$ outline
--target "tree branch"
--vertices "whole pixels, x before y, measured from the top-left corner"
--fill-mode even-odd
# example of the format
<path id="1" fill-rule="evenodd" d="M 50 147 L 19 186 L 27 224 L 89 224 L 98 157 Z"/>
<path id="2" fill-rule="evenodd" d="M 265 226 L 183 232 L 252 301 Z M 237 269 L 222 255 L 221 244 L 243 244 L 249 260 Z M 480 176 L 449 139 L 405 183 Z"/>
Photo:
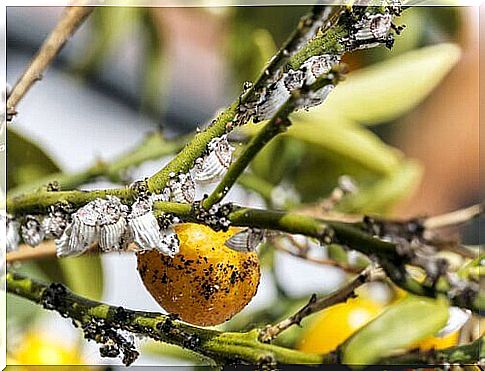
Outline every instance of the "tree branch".
<path id="1" fill-rule="evenodd" d="M 132 150 L 119 156 L 112 161 L 98 161 L 87 169 L 74 173 L 59 173 L 51 174 L 36 181 L 15 188 L 8 191 L 10 197 L 22 194 L 37 189 L 53 182 L 57 183 L 60 189 L 67 190 L 71 190 L 80 186 L 99 177 L 105 177 L 112 181 L 121 181 L 124 172 L 147 161 L 157 159 L 174 153 L 180 150 L 187 143 L 189 136 L 183 136 L 170 140 L 165 139 L 161 132 L 154 132 L 147 135 L 143 141 Z"/>
<path id="2" fill-rule="evenodd" d="M 103 343 L 111 341 L 103 335 L 103 330 L 108 327 L 116 331 L 123 330 L 149 337 L 153 339 L 182 347 L 219 362 L 235 363 L 265 364 L 266 362 L 292 364 L 314 364 L 321 363 L 326 359 L 320 355 L 309 354 L 269 344 L 264 344 L 258 341 L 258 331 L 254 330 L 246 333 L 224 332 L 192 326 L 176 320 L 169 316 L 158 313 L 128 310 L 120 307 L 116 307 L 86 299 L 71 292 L 62 285 L 56 284 L 47 285 L 15 273 L 7 273 L 7 291 L 43 306 L 44 308 L 57 311 L 64 317 L 71 318 L 77 326 L 83 329 L 85 337 Z M 132 361 L 135 359 L 127 358 Z"/>
<path id="3" fill-rule="evenodd" d="M 454 211 L 450 213 L 440 215 L 426 218 L 423 223 L 424 227 L 429 230 L 449 227 L 458 226 L 467 222 L 480 215 L 484 213 L 485 207 L 485 202 L 480 204 L 476 204 L 469 207 Z"/>
<path id="4" fill-rule="evenodd" d="M 373 280 L 377 277 L 381 277 L 378 270 L 373 266 L 369 266 L 349 282 L 334 292 L 321 298 L 317 299 L 316 294 L 313 294 L 311 298 L 307 304 L 291 316 L 281 321 L 274 325 L 269 325 L 260 332 L 260 341 L 268 343 L 275 339 L 281 333 L 294 325 L 300 325 L 303 319 L 311 315 L 334 305 L 345 302 L 350 298 L 355 296 L 355 290 L 362 285 Z"/>
<path id="5" fill-rule="evenodd" d="M 7 110 L 7 118 L 10 120 L 17 113 L 16 110 L 18 104 L 24 96 L 30 89 L 36 81 L 42 79 L 42 75 L 50 64 L 62 49 L 66 42 L 80 26 L 93 10 L 93 7 L 74 6 L 66 8 L 65 14 L 46 40 L 32 60 L 30 64 L 23 74 L 13 87 L 6 104 Z"/>

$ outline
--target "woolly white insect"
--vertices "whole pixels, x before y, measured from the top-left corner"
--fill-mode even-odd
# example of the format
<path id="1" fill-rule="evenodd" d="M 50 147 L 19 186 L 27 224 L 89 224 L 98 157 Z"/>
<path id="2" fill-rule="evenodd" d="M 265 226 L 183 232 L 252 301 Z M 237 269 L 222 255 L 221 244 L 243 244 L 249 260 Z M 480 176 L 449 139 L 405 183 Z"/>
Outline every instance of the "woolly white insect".
<path id="1" fill-rule="evenodd" d="M 120 200 L 116 197 L 108 196 L 106 202 L 99 203 L 99 208 L 100 216 L 98 221 L 100 227 L 99 246 L 104 251 L 109 251 L 113 249 L 119 250 L 126 247 L 129 242 L 129 239 L 125 232 L 126 232 L 127 223 L 125 217 L 128 211 L 128 207 L 122 204 Z"/>
<path id="2" fill-rule="evenodd" d="M 30 246 L 34 247 L 38 245 L 44 240 L 45 234 L 41 224 L 34 216 L 30 215 L 26 217 L 26 222 L 21 227 L 21 232 L 22 238 L 26 244 L 30 245 Z"/>
<path id="3" fill-rule="evenodd" d="M 457 307 L 449 307 L 448 310 L 449 314 L 447 324 L 438 332 L 437 337 L 443 337 L 457 331 L 462 328 L 471 316 L 471 311 L 462 309 Z"/>
<path id="4" fill-rule="evenodd" d="M 42 227 L 45 233 L 46 238 L 52 239 L 61 237 L 68 223 L 64 214 L 60 212 L 53 212 L 43 219 L 42 223 Z"/>
<path id="5" fill-rule="evenodd" d="M 308 109 L 312 107 L 317 106 L 321 104 L 325 101 L 327 97 L 334 88 L 335 86 L 331 84 L 329 84 L 314 92 L 309 92 L 299 105 L 300 107 L 304 109 Z"/>
<path id="6" fill-rule="evenodd" d="M 6 252 L 9 253 L 9 252 L 17 250 L 19 245 L 20 239 L 19 230 L 20 224 L 16 221 L 11 219 L 7 221 L 6 232 Z"/>
<path id="7" fill-rule="evenodd" d="M 170 227 L 162 231 L 161 231 L 157 221 L 152 211 L 152 201 L 140 199 L 133 204 L 131 213 L 128 217 L 128 228 L 131 236 L 138 247 L 142 250 L 148 250 L 157 249 L 162 253 L 169 256 L 173 256 L 178 253 L 179 249 L 178 239 L 174 231 Z"/>
<path id="8" fill-rule="evenodd" d="M 355 25 L 356 31 L 353 36 L 354 39 L 359 41 L 374 40 L 377 42 L 369 43 L 365 43 L 359 46 L 360 49 L 370 48 L 379 45 L 380 42 L 385 42 L 391 28 L 392 22 L 392 17 L 388 12 L 383 14 L 367 14 L 362 21 Z"/>
<path id="9" fill-rule="evenodd" d="M 338 55 L 325 54 L 320 56 L 312 56 L 303 63 L 298 70 L 290 70 L 282 75 L 276 82 L 272 84 L 261 94 L 260 99 L 255 108 L 254 122 L 270 119 L 290 97 L 293 91 L 301 88 L 305 85 L 310 85 L 316 81 L 318 77 L 329 72 L 332 68 L 332 66 L 338 63 L 340 58 Z M 333 86 L 328 84 L 327 86 L 314 93 L 312 100 L 305 100 L 301 106 L 306 108 L 320 104 L 324 101 Z"/>
<path id="10" fill-rule="evenodd" d="M 208 154 L 202 158 L 197 159 L 194 169 L 194 177 L 195 181 L 202 184 L 217 181 L 223 177 L 232 161 L 232 155 L 234 148 L 229 143 L 226 135 L 220 136 L 222 137 L 212 139 L 207 146 Z"/>
<path id="11" fill-rule="evenodd" d="M 180 174 L 176 177 L 168 182 L 167 186 L 167 190 L 169 195 L 169 199 L 176 202 L 185 203 L 192 203 L 195 198 L 195 183 L 190 172 L 185 174 Z"/>
<path id="12" fill-rule="evenodd" d="M 264 231 L 259 229 L 253 228 L 247 228 L 233 235 L 232 237 L 225 241 L 225 245 L 231 249 L 238 252 L 250 252 L 255 251 L 257 247 L 261 244 L 264 238 Z"/>
<path id="13" fill-rule="evenodd" d="M 57 250 L 57 257 L 77 256 L 85 252 L 92 244 L 98 240 L 99 234 L 99 227 L 97 223 L 98 219 L 100 216 L 97 199 L 87 204 L 81 208 L 72 215 L 72 223 L 69 224 L 64 231 L 61 237 L 55 241 Z"/>

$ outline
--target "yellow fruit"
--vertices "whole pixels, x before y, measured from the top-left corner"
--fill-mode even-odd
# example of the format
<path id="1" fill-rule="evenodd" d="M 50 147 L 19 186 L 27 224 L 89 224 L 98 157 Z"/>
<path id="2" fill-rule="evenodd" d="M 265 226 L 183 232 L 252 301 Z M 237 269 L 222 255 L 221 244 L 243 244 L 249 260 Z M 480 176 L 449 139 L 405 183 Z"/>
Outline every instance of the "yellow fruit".
<path id="1" fill-rule="evenodd" d="M 443 337 L 431 337 L 424 340 L 420 342 L 412 348 L 418 348 L 423 351 L 434 349 L 444 349 L 453 346 L 457 344 L 459 339 L 459 331 L 457 331 L 447 335 Z"/>
<path id="2" fill-rule="evenodd" d="M 44 333 L 40 334 L 32 333 L 25 336 L 18 347 L 7 359 L 7 365 L 29 365 L 28 370 L 44 370 L 46 367 L 34 367 L 45 365 L 79 365 L 84 363 L 77 349 L 65 345 L 61 340 L 50 337 Z M 71 366 L 56 367 L 56 370 L 70 370 Z M 18 370 L 23 370 L 23 367 L 19 367 Z M 83 370 L 88 368 L 79 368 Z"/>
<path id="3" fill-rule="evenodd" d="M 323 311 L 311 324 L 304 334 L 301 341 L 298 345 L 299 350 L 309 353 L 327 353 L 334 350 L 344 341 L 360 328 L 379 315 L 383 307 L 370 300 L 359 297 L 349 300 L 345 303 L 333 306 Z"/>
<path id="4" fill-rule="evenodd" d="M 360 297 L 349 300 L 345 303 L 328 308 L 319 315 L 304 333 L 298 347 L 302 351 L 309 353 L 327 353 L 334 350 L 342 343 L 359 329 L 379 315 L 386 308 L 370 300 Z M 458 341 L 459 332 L 457 331 L 442 338 L 438 337 L 430 337 L 410 346 L 409 349 L 413 349 L 418 348 L 423 351 L 434 349 L 442 349 L 456 345 Z"/>
<path id="5" fill-rule="evenodd" d="M 224 245 L 225 241 L 241 229 L 231 228 L 226 232 L 216 232 L 206 226 L 188 223 L 176 226 L 175 229 L 180 242 L 180 251 L 173 259 L 154 250 L 138 254 L 138 271 L 147 289 L 158 303 L 168 312 L 179 316 L 182 320 L 196 325 L 207 326 L 219 324 L 231 318 L 245 307 L 256 293 L 260 277 L 259 261 L 256 253 L 244 253 L 233 251 Z"/>

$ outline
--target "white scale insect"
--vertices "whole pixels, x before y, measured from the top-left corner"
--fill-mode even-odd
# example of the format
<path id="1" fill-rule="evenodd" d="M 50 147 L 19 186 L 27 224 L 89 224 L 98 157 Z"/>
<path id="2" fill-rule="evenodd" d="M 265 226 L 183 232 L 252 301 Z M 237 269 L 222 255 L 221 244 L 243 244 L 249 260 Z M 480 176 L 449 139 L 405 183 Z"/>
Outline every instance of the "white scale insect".
<path id="1" fill-rule="evenodd" d="M 338 63 L 340 59 L 339 55 L 327 54 L 319 56 L 312 56 L 303 63 L 298 70 L 290 70 L 282 75 L 281 78 L 261 94 L 260 100 L 256 105 L 254 121 L 257 122 L 269 119 L 273 116 L 290 97 L 294 90 L 302 88 L 305 84 L 310 85 L 315 82 L 317 78 L 330 71 L 334 65 Z M 305 108 L 317 105 L 323 102 L 334 85 L 327 85 L 318 91 L 314 92 L 310 100 L 304 100 L 300 106 Z"/>
<path id="2" fill-rule="evenodd" d="M 63 232 L 67 225 L 67 222 L 65 217 L 62 213 L 58 212 L 54 212 L 49 214 L 49 216 L 45 217 L 42 222 L 42 227 L 44 230 L 46 238 L 51 239 L 60 238 Z"/>
<path id="3" fill-rule="evenodd" d="M 183 203 L 191 203 L 194 201 L 196 192 L 194 179 L 190 173 L 180 174 L 172 179 L 167 183 L 167 187 L 165 193 L 171 201 Z"/>
<path id="4" fill-rule="evenodd" d="M 219 180 L 223 177 L 232 161 L 232 155 L 234 148 L 229 143 L 226 135 L 222 135 L 221 137 L 212 139 L 207 146 L 208 154 L 201 158 L 197 159 L 193 171 L 195 181 L 201 184 L 211 183 Z"/>
<path id="5" fill-rule="evenodd" d="M 367 43 L 360 46 L 359 49 L 371 48 L 379 45 L 380 42 L 385 42 L 391 28 L 392 22 L 392 17 L 388 12 L 383 14 L 366 14 L 365 18 L 359 23 L 355 26 L 357 30 L 353 36 L 355 40 L 363 41 L 368 40 L 377 40 L 373 43 Z"/>
<path id="6" fill-rule="evenodd" d="M 13 220 L 9 220 L 7 223 L 6 230 L 6 252 L 8 253 L 17 250 L 19 245 L 20 239 L 19 231 L 20 225 L 17 221 Z"/>
<path id="7" fill-rule="evenodd" d="M 152 204 L 153 200 L 149 200 L 137 200 L 132 206 L 132 211 L 128 218 L 129 231 L 132 239 L 141 250 L 148 250 L 157 249 L 162 253 L 169 256 L 173 256 L 179 252 L 179 242 L 177 236 L 171 227 L 161 230 L 155 217 L 152 211 Z"/>
<path id="8" fill-rule="evenodd" d="M 106 199 L 97 199 L 87 204 L 72 215 L 72 223 L 69 224 L 60 238 L 56 240 L 57 254 L 58 257 L 75 256 L 82 254 L 94 243 L 98 241 L 102 251 L 108 251 L 125 247 L 129 240 L 125 238 L 126 224 L 125 218 L 128 208 L 116 197 L 108 195 Z"/>
<path id="9" fill-rule="evenodd" d="M 255 251 L 258 246 L 263 242 L 265 235 L 264 231 L 259 229 L 253 228 L 247 228 L 233 235 L 232 237 L 225 241 L 225 245 L 231 249 L 238 252 L 251 252 Z"/>
<path id="10" fill-rule="evenodd" d="M 21 232 L 22 238 L 26 244 L 32 247 L 39 245 L 43 241 L 45 234 L 41 224 L 35 217 L 28 215 L 25 222 L 21 227 Z"/>

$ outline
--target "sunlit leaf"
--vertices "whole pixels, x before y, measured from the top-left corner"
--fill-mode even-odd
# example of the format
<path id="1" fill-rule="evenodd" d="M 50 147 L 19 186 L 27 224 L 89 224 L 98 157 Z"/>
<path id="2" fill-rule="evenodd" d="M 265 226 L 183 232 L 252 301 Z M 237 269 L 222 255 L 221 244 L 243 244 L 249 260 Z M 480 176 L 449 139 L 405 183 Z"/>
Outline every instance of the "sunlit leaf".
<path id="1" fill-rule="evenodd" d="M 410 297 L 392 306 L 375 319 L 361 329 L 343 344 L 341 348 L 343 357 L 343 363 L 347 364 L 362 365 L 374 364 L 380 360 L 398 350 L 403 350 L 425 338 L 435 335 L 447 322 L 448 316 L 448 307 L 443 301 L 426 298 Z"/>
<path id="2" fill-rule="evenodd" d="M 311 111 L 307 117 L 315 120 L 326 116 L 328 112 L 337 113 L 357 122 L 367 124 L 377 124 L 395 119 L 410 110 L 422 101 L 435 88 L 458 61 L 460 57 L 460 49 L 455 45 L 446 43 L 427 47 L 405 53 L 385 61 L 351 73 L 345 81 L 338 85 L 322 106 Z"/>

